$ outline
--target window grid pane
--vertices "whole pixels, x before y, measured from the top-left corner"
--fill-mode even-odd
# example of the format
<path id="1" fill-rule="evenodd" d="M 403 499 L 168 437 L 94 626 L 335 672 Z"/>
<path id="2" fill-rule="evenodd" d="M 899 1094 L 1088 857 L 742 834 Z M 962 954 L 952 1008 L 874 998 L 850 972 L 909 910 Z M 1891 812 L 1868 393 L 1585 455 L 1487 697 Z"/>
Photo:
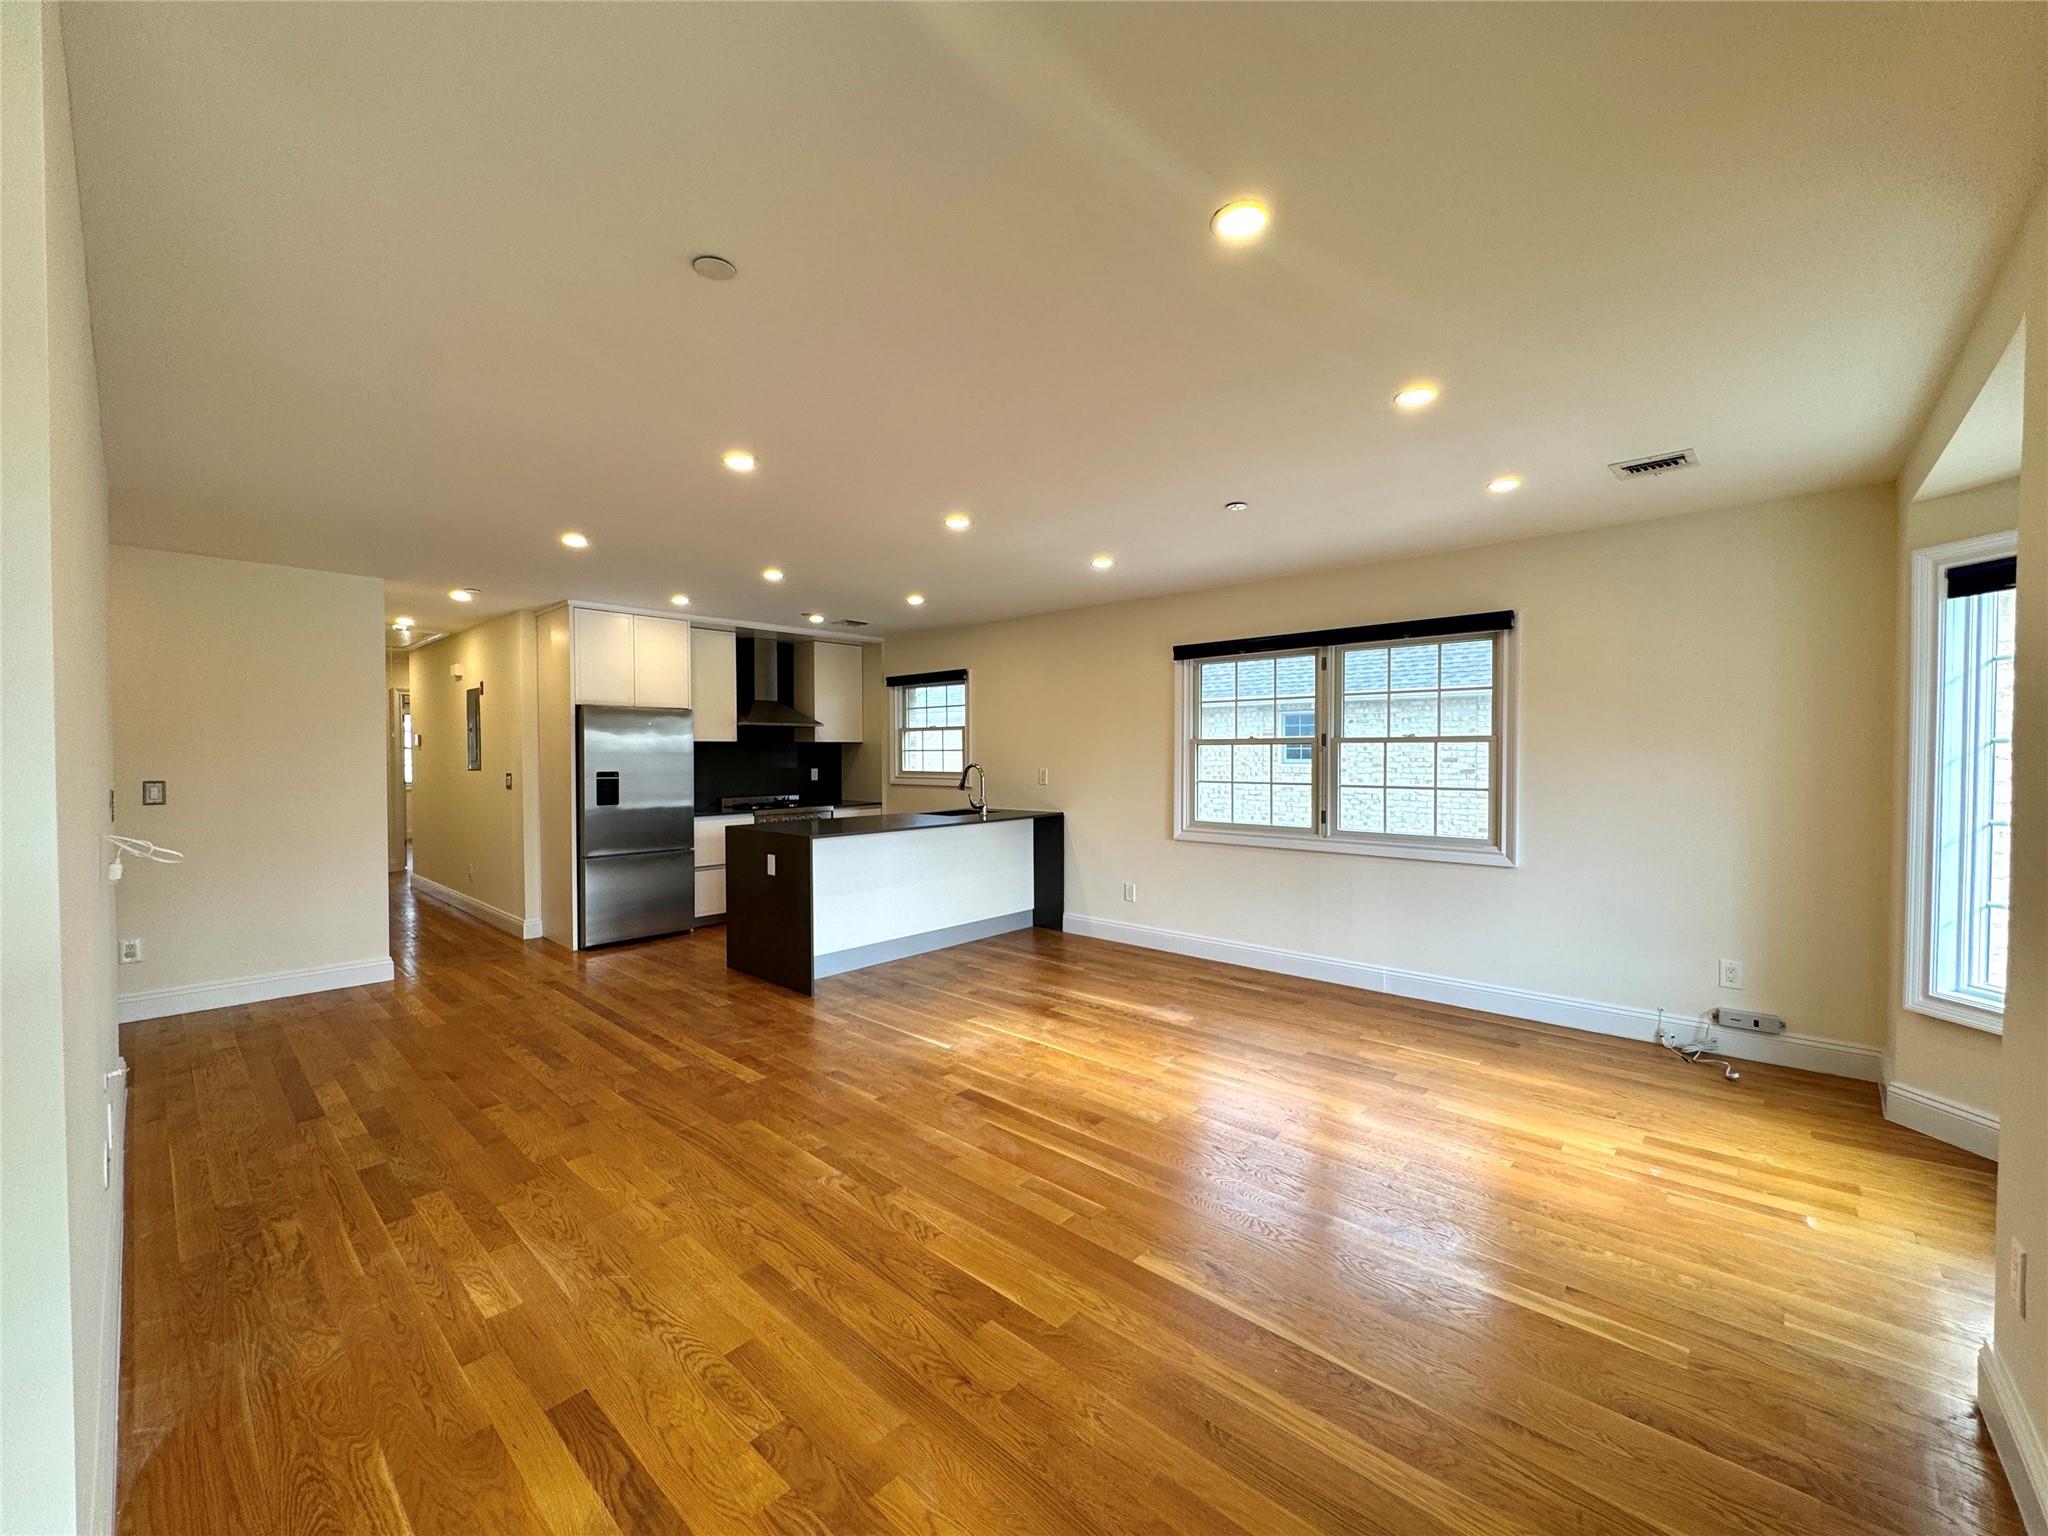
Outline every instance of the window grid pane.
<path id="1" fill-rule="evenodd" d="M 966 685 L 962 683 L 912 685 L 900 688 L 896 771 L 898 775 L 957 775 L 962 771 L 965 755 Z"/>
<path id="2" fill-rule="evenodd" d="M 1316 770 L 1317 652 L 1198 663 L 1195 677 L 1192 808 L 1195 821 L 1207 825 L 1305 833 L 1316 829 L 1317 777 Z"/>
<path id="3" fill-rule="evenodd" d="M 1343 648 L 1336 670 L 1338 679 L 1334 834 L 1490 844 L 1496 837 L 1498 726 L 1494 687 L 1497 636 L 1434 642 L 1403 642 Z"/>
<path id="4" fill-rule="evenodd" d="M 1940 616 L 1935 755 L 1935 802 L 1929 968 L 1930 991 L 1958 1002 L 1993 1010 L 2003 1009 L 2009 940 L 2010 849 L 2015 592 L 2007 590 L 1942 600 Z"/>

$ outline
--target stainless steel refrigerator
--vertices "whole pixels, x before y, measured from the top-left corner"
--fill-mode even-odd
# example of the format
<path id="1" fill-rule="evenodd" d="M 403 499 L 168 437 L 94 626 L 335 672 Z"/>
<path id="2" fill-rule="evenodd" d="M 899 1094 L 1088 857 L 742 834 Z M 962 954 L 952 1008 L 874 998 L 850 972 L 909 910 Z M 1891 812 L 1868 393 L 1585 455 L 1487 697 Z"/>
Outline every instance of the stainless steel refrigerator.
<path id="1" fill-rule="evenodd" d="M 581 948 L 687 930 L 694 919 L 694 746 L 692 713 L 686 710 L 583 706 L 577 709 L 579 921 Z"/>

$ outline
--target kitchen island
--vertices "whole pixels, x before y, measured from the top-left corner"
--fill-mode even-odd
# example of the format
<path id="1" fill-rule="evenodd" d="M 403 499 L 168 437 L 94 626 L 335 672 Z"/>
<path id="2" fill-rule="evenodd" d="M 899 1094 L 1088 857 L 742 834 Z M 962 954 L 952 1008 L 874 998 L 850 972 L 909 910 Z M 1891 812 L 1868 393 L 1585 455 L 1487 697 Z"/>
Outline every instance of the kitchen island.
<path id="1" fill-rule="evenodd" d="M 1061 929 L 1064 904 L 1064 817 L 1059 811 L 995 810 L 888 814 L 853 819 L 736 825 L 726 833 L 727 965 L 807 995 L 824 977 L 1032 926 Z"/>

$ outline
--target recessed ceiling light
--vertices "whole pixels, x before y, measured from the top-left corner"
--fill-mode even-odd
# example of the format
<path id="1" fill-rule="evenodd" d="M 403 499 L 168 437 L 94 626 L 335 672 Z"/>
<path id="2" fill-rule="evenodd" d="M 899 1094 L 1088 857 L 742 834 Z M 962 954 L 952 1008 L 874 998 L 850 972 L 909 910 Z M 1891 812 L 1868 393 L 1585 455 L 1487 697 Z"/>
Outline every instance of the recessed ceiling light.
<path id="1" fill-rule="evenodd" d="M 913 593 L 907 595 L 905 600 L 907 605 L 914 607 L 924 606 L 925 598 L 921 593 Z"/>
<path id="2" fill-rule="evenodd" d="M 1095 570 L 1105 571 L 1113 567 L 1115 563 L 1114 556 L 1105 553 L 1094 556 L 1090 563 Z"/>
<path id="3" fill-rule="evenodd" d="M 725 467 L 736 473 L 751 473 L 756 467 L 756 457 L 749 451 L 737 449 L 724 453 L 723 460 Z"/>
<path id="4" fill-rule="evenodd" d="M 761 575 L 764 580 L 773 583 L 780 583 L 784 578 L 785 574 L 783 570 L 777 567 L 770 567 L 762 570 Z"/>
<path id="5" fill-rule="evenodd" d="M 680 607 L 688 607 L 691 601 L 687 595 L 678 593 L 671 596 L 669 601 L 672 605 Z"/>
<path id="6" fill-rule="evenodd" d="M 588 537 L 579 532 L 569 532 L 561 535 L 560 543 L 569 548 L 579 550 L 587 548 L 589 543 Z"/>
<path id="7" fill-rule="evenodd" d="M 1520 476 L 1512 474 L 1505 474 L 1494 478 L 1489 483 L 1487 489 L 1494 494 L 1504 494 L 1512 492 L 1520 488 L 1524 482 Z"/>
<path id="8" fill-rule="evenodd" d="M 827 621 L 824 614 L 816 612 L 811 612 L 804 615 L 805 619 L 812 624 L 822 624 Z"/>
<path id="9" fill-rule="evenodd" d="M 408 629 L 414 626 L 414 619 L 410 616 L 401 615 L 393 620 L 392 627 L 398 630 Z"/>
<path id="10" fill-rule="evenodd" d="M 451 589 L 448 593 L 448 597 L 452 600 L 459 603 L 471 603 L 478 595 L 478 589 L 464 589 Z"/>
<path id="11" fill-rule="evenodd" d="M 1264 204 L 1254 199 L 1241 199 L 1227 203 L 1212 215 L 1211 228 L 1218 238 L 1230 243 L 1243 243 L 1256 238 L 1264 232 L 1270 220 L 1270 212 Z"/>
<path id="12" fill-rule="evenodd" d="M 1242 514 L 1249 510 L 1248 503 L 1234 500 L 1225 504 L 1225 511 L 1232 514 Z"/>
<path id="13" fill-rule="evenodd" d="M 963 531 L 971 526 L 972 520 L 969 515 L 961 511 L 954 511 L 946 515 L 944 519 L 944 526 L 948 529 L 956 532 Z"/>
<path id="14" fill-rule="evenodd" d="M 737 268 L 733 263 L 722 257 L 707 253 L 694 258 L 690 264 L 697 275 L 713 281 L 728 281 L 737 275 Z"/>
<path id="15" fill-rule="evenodd" d="M 1393 402 L 1399 409 L 1412 411 L 1428 407 L 1439 398 L 1440 391 L 1437 386 L 1427 383 L 1414 383 L 1400 389 L 1393 397 Z"/>

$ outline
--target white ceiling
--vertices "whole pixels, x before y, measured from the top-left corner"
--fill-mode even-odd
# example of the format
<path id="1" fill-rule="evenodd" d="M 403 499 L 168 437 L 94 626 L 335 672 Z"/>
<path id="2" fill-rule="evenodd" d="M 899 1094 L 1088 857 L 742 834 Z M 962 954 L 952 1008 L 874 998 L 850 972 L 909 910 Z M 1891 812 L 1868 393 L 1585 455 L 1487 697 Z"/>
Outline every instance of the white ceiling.
<path id="1" fill-rule="evenodd" d="M 385 576 L 393 605 L 435 629 L 566 595 L 653 607 L 686 590 L 698 611 L 784 620 L 813 607 L 894 628 L 1010 615 L 1361 558 L 1681 512 L 1891 476 L 2043 170 L 2048 5 L 1029 6 L 93 4 L 64 12 L 116 538 L 133 543 Z M 1256 248 L 1222 250 L 1205 227 L 1215 206 L 1241 192 L 1269 198 L 1276 223 Z M 1693 447 L 1702 467 L 1637 485 L 1615 482 L 1608 460 Z M 1387 398 L 1415 376 L 1444 382 L 1436 409 L 1401 417 Z M 686 263 L 707 250 L 739 263 L 737 282 L 703 282 Z M 751 479 L 719 466 L 734 444 L 761 456 Z M 1483 490 L 1504 469 L 1528 477 L 1512 498 Z M 977 519 L 964 537 L 938 526 L 956 505 Z M 440 596 L 455 584 L 484 590 L 468 611 Z"/>

